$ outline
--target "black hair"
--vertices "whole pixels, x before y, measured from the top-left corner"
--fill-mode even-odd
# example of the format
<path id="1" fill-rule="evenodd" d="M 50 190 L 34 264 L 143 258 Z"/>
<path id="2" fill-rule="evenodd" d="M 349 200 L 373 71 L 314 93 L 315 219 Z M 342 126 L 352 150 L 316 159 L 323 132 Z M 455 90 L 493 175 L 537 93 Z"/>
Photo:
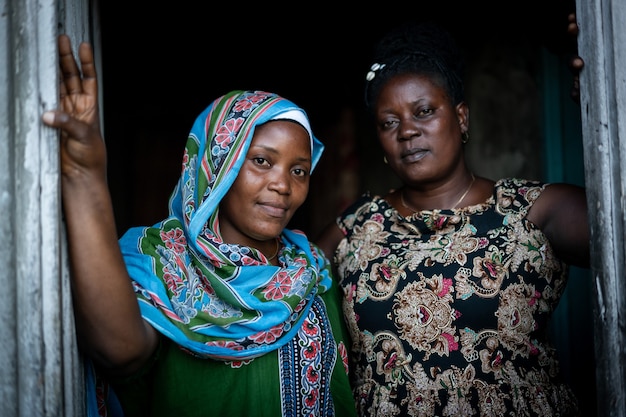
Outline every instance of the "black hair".
<path id="1" fill-rule="evenodd" d="M 394 29 L 378 41 L 374 48 L 373 63 L 367 75 L 365 90 L 365 103 L 368 110 L 372 111 L 381 89 L 391 78 L 397 75 L 406 73 L 426 75 L 443 87 L 454 105 L 464 101 L 464 93 L 463 80 L 465 63 L 454 39 L 450 33 L 442 27 L 432 22 L 410 22 Z"/>

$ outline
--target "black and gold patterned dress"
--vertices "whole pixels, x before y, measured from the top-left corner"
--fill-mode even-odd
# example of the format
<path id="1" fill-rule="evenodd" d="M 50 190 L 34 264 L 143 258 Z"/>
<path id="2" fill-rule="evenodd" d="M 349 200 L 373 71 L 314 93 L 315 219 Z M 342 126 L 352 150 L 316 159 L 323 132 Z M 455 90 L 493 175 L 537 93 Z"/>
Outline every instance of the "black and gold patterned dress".
<path id="1" fill-rule="evenodd" d="M 560 379 L 558 361 L 547 335 L 548 320 L 556 306 L 567 282 L 567 266 L 556 258 L 545 235 L 525 217 L 527 212 L 547 185 L 539 182 L 510 178 L 497 181 L 493 194 L 485 203 L 454 210 L 420 211 L 406 218 L 379 196 L 364 195 L 337 220 L 345 235 L 335 254 L 339 280 L 345 294 L 344 309 L 352 339 L 353 388 L 359 414 L 365 416 L 558 416 L 577 415 L 577 402 L 568 386 Z"/>

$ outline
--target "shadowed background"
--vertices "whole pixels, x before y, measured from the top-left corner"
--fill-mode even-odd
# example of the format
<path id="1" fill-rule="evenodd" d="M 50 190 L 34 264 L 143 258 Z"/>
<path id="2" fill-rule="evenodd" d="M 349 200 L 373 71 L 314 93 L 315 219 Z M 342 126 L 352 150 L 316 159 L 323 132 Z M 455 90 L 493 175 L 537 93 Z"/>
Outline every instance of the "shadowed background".
<path id="1" fill-rule="evenodd" d="M 314 132 L 327 148 L 311 180 L 310 196 L 289 225 L 302 229 L 313 238 L 347 204 L 365 190 L 381 194 L 398 184 L 393 174 L 388 170 L 363 107 L 363 89 L 374 41 L 394 26 L 410 20 L 431 20 L 441 23 L 455 35 L 467 61 L 466 96 L 470 109 L 470 141 L 466 147 L 469 164 L 476 174 L 495 179 L 509 175 L 549 181 L 559 180 L 582 184 L 584 169 L 582 163 L 580 109 L 568 98 L 572 80 L 566 62 L 575 52 L 575 42 L 566 35 L 567 15 L 576 9 L 572 0 L 531 0 L 523 2 L 420 2 L 346 6 L 313 3 L 293 4 L 283 7 L 266 5 L 249 7 L 238 3 L 220 4 L 201 2 L 169 2 L 166 8 L 147 3 L 129 8 L 102 1 L 102 35 L 104 126 L 109 156 L 109 178 L 119 233 L 134 225 L 151 225 L 166 217 L 168 198 L 179 175 L 183 148 L 194 119 L 213 99 L 233 89 L 257 89 L 275 92 L 292 100 L 308 112 Z M 553 324 L 564 372 L 581 400 L 583 415 L 595 416 L 595 386 L 590 279 L 583 272 L 580 277 L 574 273 Z"/>

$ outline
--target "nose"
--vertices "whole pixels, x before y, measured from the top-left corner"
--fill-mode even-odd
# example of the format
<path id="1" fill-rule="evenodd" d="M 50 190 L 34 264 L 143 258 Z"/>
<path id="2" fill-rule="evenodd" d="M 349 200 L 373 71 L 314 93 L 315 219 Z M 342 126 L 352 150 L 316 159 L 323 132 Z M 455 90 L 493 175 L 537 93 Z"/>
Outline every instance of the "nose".
<path id="1" fill-rule="evenodd" d="M 421 130 L 417 122 L 411 118 L 404 118 L 400 120 L 398 139 L 401 140 L 409 140 L 415 136 L 421 136 Z"/>
<path id="2" fill-rule="evenodd" d="M 269 177 L 268 189 L 278 192 L 280 194 L 289 194 L 291 190 L 291 182 L 290 184 L 291 175 L 290 171 L 285 169 L 275 169 Z"/>

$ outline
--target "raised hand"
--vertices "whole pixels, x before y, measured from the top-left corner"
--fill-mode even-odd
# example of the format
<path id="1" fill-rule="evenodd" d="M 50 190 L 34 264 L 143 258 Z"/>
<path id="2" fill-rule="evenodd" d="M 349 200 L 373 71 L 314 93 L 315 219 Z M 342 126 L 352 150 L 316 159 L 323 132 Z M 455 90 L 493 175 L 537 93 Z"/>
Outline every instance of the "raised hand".
<path id="1" fill-rule="evenodd" d="M 60 109 L 46 112 L 41 116 L 44 124 L 61 130 L 61 142 L 60 146 L 63 206 L 67 229 L 74 309 L 78 335 L 86 352 L 106 367 L 117 372 L 127 372 L 141 365 L 156 348 L 158 340 L 157 332 L 143 320 L 119 246 L 111 198 L 106 177 L 106 149 L 100 129 L 98 98 L 98 86 L 92 46 L 84 41 L 79 47 L 80 68 L 73 54 L 69 37 L 62 35 L 58 39 L 58 46 L 61 76 L 60 93 Z"/>
<path id="2" fill-rule="evenodd" d="M 73 53 L 70 38 L 66 35 L 59 35 L 58 40 L 59 59 L 61 75 L 60 86 L 60 102 L 61 106 L 59 110 L 45 112 L 42 116 L 43 121 L 46 125 L 61 129 L 61 169 L 64 181 L 89 173 L 95 173 L 102 176 L 106 176 L 106 152 L 100 128 L 100 124 L 98 100 L 98 86 L 92 46 L 84 42 L 80 44 L 78 53 L 80 61 L 80 69 Z"/>

